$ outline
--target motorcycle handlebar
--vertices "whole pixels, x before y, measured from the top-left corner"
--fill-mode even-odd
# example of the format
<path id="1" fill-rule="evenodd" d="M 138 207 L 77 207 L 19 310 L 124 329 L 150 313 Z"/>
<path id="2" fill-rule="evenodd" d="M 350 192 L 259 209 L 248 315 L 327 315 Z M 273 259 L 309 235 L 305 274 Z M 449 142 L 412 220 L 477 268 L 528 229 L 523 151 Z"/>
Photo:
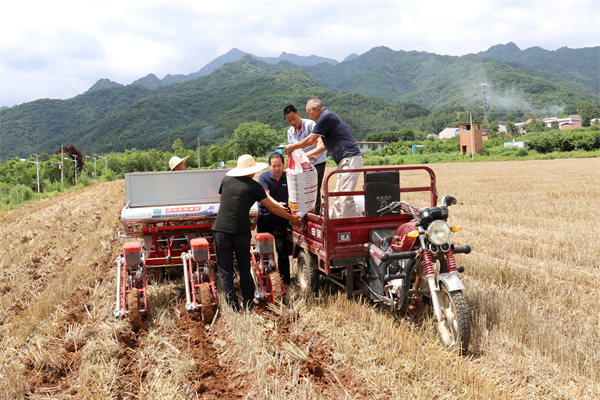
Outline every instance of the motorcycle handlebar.
<path id="1" fill-rule="evenodd" d="M 462 246 L 456 246 L 455 245 L 454 250 L 455 255 L 456 253 L 469 254 L 471 251 L 471 246 L 469 245 L 466 245 Z"/>
<path id="2" fill-rule="evenodd" d="M 409 252 L 390 253 L 392 254 L 386 253 L 382 254 L 381 257 L 381 261 L 397 260 L 404 259 L 408 259 L 416 257 L 418 255 L 418 251 L 407 251 Z"/>
<path id="3" fill-rule="evenodd" d="M 411 259 L 418 256 L 418 251 L 413 251 L 394 253 L 385 253 L 381 255 L 381 261 L 383 262 L 391 260 Z M 454 246 L 454 254 L 469 254 L 471 251 L 471 245 L 465 245 L 463 246 Z"/>

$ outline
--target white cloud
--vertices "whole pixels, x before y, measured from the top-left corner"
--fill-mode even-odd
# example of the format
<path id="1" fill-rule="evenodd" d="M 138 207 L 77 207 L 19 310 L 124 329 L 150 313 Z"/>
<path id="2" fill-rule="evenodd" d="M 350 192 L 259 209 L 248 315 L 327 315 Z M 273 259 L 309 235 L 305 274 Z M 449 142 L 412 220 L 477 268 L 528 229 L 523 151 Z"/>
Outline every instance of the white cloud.
<path id="1" fill-rule="evenodd" d="M 107 78 L 125 85 L 152 72 L 160 78 L 167 74 L 187 74 L 197 71 L 215 58 L 235 47 L 259 56 L 276 57 L 284 51 L 303 56 L 315 55 L 341 60 L 352 53 L 361 54 L 376 46 L 386 46 L 394 50 L 420 51 L 457 56 L 486 50 L 493 45 L 515 42 L 522 50 L 536 45 L 552 51 L 562 47 L 580 48 L 600 45 L 600 2 L 596 1 L 443 1 L 231 1 L 201 2 L 193 0 L 183 1 L 93 0 L 61 1 L 0 0 L 0 105 L 12 105 L 41 98 L 69 98 L 85 91 L 99 79 Z"/>

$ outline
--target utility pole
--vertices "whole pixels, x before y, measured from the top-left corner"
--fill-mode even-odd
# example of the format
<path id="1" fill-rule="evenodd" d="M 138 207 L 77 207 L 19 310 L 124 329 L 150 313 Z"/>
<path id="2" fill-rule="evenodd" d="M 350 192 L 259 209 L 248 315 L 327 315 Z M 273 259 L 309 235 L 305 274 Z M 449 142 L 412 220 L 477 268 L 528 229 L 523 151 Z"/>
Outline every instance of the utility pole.
<path id="1" fill-rule="evenodd" d="M 34 153 L 33 155 L 36 157 L 36 163 L 35 161 L 36 166 L 37 178 L 37 192 L 40 193 L 40 181 L 39 177 L 40 169 L 39 159 L 39 155 L 38 155 Z"/>
<path id="2" fill-rule="evenodd" d="M 470 129 L 471 137 L 472 155 L 472 161 L 474 161 L 474 130 L 472 118 L 472 113 L 470 113 Z"/>
<path id="3" fill-rule="evenodd" d="M 484 117 L 483 126 L 485 126 L 487 128 L 489 125 L 487 117 L 487 106 L 486 97 L 487 87 L 487 83 L 482 83 L 483 91 L 484 111 Z"/>
<path id="4" fill-rule="evenodd" d="M 60 155 L 61 163 L 60 167 L 61 171 L 61 188 L 64 188 L 64 168 L 63 149 L 63 145 L 61 145 L 61 157 Z"/>
<path id="5" fill-rule="evenodd" d="M 65 157 L 64 159 L 69 160 L 73 162 L 74 162 L 75 169 L 74 173 L 75 179 L 75 186 L 77 186 L 77 166 L 78 164 L 77 159 L 77 155 L 74 155 L 72 156 L 76 158 L 74 159 L 73 159 L 69 157 Z"/>
<path id="6" fill-rule="evenodd" d="M 37 185 L 37 193 L 40 193 L 40 185 L 39 174 L 40 170 L 39 159 L 39 155 L 38 155 L 34 153 L 33 155 L 36 157 L 36 161 L 34 162 L 27 159 L 20 159 L 20 161 L 25 161 L 29 163 L 34 164 L 36 165 Z"/>
<path id="7" fill-rule="evenodd" d="M 104 173 L 108 172 L 107 171 L 107 157 L 103 156 L 97 156 L 100 158 L 104 158 L 105 162 L 105 168 Z"/>
<path id="8" fill-rule="evenodd" d="M 96 179 L 96 162 L 97 158 L 95 157 L 86 156 L 86 158 L 90 158 L 94 160 L 94 179 Z"/>

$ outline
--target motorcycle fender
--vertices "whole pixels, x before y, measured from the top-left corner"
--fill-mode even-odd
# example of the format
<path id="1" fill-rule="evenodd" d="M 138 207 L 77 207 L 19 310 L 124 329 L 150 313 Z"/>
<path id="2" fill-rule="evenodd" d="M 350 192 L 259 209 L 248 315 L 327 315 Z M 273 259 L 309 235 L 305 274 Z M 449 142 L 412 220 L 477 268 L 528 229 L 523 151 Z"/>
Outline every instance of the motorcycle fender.
<path id="1" fill-rule="evenodd" d="M 439 284 L 441 281 L 449 291 L 464 290 L 465 288 L 462 282 L 458 276 L 454 274 L 448 273 L 442 273 L 437 275 L 438 287 L 439 289 Z"/>

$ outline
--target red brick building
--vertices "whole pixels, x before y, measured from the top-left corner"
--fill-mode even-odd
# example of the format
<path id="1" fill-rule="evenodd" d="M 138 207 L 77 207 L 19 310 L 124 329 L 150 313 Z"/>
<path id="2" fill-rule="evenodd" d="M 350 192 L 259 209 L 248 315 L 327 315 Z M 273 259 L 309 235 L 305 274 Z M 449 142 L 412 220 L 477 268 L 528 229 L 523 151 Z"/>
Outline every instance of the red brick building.
<path id="1" fill-rule="evenodd" d="M 472 153 L 472 145 L 474 145 L 474 152 L 480 154 L 483 146 L 482 127 L 482 122 L 473 122 L 472 127 L 470 123 L 459 123 L 460 139 L 460 148 L 463 155 Z"/>

